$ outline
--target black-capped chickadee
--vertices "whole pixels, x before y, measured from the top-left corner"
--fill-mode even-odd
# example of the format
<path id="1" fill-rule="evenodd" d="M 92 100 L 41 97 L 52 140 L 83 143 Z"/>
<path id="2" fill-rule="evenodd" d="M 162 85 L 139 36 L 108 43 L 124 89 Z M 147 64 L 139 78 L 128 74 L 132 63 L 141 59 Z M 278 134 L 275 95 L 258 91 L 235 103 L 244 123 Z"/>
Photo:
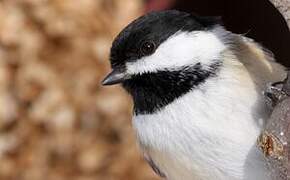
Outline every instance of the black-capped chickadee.
<path id="1" fill-rule="evenodd" d="M 269 114 L 266 107 L 262 93 L 267 83 L 283 80 L 286 76 L 285 68 L 275 62 L 272 56 L 260 46 L 246 37 L 229 32 L 219 23 L 219 19 L 211 17 L 200 17 L 188 13 L 172 10 L 159 12 L 152 12 L 137 19 L 127 26 L 115 39 L 112 46 L 110 60 L 113 71 L 104 79 L 103 84 L 108 85 L 120 83 L 132 96 L 134 103 L 133 125 L 141 148 L 150 164 L 158 174 L 170 180 L 266 180 L 270 179 L 263 157 L 256 146 L 256 140 L 262 129 Z"/>

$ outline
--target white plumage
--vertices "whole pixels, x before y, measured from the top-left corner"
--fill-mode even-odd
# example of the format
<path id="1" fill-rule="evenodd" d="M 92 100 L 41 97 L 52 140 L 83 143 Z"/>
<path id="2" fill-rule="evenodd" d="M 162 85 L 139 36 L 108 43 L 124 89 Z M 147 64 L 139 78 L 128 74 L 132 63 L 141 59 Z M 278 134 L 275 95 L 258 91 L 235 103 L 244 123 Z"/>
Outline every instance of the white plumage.
<path id="1" fill-rule="evenodd" d="M 205 82 L 153 114 L 142 114 L 133 116 L 133 123 L 141 149 L 150 156 L 153 161 L 166 176 L 168 180 L 265 180 L 269 179 L 262 154 L 258 150 L 256 146 L 257 137 L 264 125 L 269 113 L 266 108 L 262 92 L 265 88 L 267 83 L 283 80 L 286 76 L 284 67 L 276 63 L 270 55 L 264 51 L 261 46 L 242 36 L 233 34 L 225 30 L 221 26 L 217 26 L 210 31 L 204 32 L 178 32 L 168 39 L 151 55 L 137 61 L 126 63 L 127 72 L 131 74 L 141 74 L 145 72 L 153 72 L 164 69 L 174 69 L 199 62 L 206 67 L 212 59 L 221 58 L 223 63 L 216 76 L 209 78 Z M 231 44 L 226 40 L 231 36 Z"/>

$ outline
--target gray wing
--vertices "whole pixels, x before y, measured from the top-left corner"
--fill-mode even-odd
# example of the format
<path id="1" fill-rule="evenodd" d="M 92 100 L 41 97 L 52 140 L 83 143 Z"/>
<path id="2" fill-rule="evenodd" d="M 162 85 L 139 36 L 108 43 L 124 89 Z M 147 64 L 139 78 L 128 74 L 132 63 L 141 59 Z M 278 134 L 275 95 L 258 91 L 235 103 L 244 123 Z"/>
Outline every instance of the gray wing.
<path id="1" fill-rule="evenodd" d="M 151 167 L 156 174 L 163 178 L 166 178 L 165 174 L 162 172 L 154 162 L 150 156 L 146 153 L 144 153 L 144 158 Z"/>

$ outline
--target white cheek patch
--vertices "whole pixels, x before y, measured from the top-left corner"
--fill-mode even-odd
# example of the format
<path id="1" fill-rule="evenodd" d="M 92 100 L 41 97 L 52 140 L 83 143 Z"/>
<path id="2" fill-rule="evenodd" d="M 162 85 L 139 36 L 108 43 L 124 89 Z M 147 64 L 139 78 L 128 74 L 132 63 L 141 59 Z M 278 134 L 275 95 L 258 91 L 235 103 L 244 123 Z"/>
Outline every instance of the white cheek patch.
<path id="1" fill-rule="evenodd" d="M 130 62 L 126 63 L 127 72 L 130 74 L 140 74 L 148 72 L 154 72 L 167 69 L 175 69 L 184 66 L 193 65 L 199 62 L 203 65 L 210 65 L 212 61 L 220 57 L 221 52 L 226 48 L 224 43 L 211 31 L 197 31 L 193 32 L 179 32 L 174 35 L 160 45 L 157 49 L 154 54 L 140 59 L 134 62 Z"/>

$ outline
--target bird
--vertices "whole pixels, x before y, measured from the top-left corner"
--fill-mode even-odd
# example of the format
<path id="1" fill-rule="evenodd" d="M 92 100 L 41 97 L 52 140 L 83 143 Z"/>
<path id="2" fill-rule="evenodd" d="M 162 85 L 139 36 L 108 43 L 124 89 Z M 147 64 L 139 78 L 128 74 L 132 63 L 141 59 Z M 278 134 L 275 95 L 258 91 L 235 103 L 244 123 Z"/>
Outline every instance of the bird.
<path id="1" fill-rule="evenodd" d="M 226 30 L 220 17 L 199 16 L 195 14 L 174 10 L 165 10 L 148 13 L 134 20 L 117 35 L 112 44 L 110 54 L 110 61 L 112 72 L 107 75 L 102 82 L 103 85 L 111 85 L 120 84 L 130 95 L 133 100 L 132 124 L 140 151 L 156 173 L 167 180 L 271 180 L 265 158 L 256 145 L 257 138 L 265 126 L 270 113 L 265 103 L 263 91 L 269 83 L 283 80 L 287 76 L 285 67 L 276 62 L 273 54 L 268 50 L 258 43 L 242 34 L 236 34 Z"/>

